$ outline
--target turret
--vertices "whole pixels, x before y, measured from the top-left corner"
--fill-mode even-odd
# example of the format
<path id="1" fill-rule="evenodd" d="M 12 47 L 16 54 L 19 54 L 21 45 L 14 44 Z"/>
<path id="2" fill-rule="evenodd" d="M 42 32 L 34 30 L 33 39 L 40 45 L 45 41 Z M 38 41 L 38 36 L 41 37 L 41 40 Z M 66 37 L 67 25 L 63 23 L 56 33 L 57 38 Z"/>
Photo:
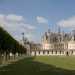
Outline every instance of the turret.
<path id="1" fill-rule="evenodd" d="M 58 29 L 58 40 L 60 43 L 62 39 L 60 27 Z"/>
<path id="2" fill-rule="evenodd" d="M 75 41 L 75 30 L 72 30 L 72 40 Z"/>

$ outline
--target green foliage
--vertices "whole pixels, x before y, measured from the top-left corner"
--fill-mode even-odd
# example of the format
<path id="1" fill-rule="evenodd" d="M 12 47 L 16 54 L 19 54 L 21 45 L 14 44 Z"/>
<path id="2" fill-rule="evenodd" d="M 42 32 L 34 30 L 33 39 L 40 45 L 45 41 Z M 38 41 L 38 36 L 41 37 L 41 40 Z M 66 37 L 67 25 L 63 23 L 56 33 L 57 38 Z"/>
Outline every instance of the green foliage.
<path id="1" fill-rule="evenodd" d="M 17 53 L 16 52 L 22 53 L 27 50 L 20 44 L 7 32 L 2 28 L 0 26 L 0 50 L 1 52 L 5 52 L 6 50 L 7 54 L 9 52 Z"/>

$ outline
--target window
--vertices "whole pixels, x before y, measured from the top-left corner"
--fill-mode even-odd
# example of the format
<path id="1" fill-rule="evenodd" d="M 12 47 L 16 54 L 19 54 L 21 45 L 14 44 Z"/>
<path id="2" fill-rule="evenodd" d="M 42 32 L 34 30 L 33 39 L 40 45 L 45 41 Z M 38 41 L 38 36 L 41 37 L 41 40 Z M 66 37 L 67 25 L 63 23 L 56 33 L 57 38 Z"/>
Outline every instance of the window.
<path id="1" fill-rule="evenodd" d="M 53 55 L 53 51 L 52 49 L 52 53 Z"/>
<path id="2" fill-rule="evenodd" d="M 73 54 L 73 51 L 71 51 L 71 54 Z"/>
<path id="3" fill-rule="evenodd" d="M 36 52 L 35 50 L 35 54 L 36 56 Z"/>
<path id="4" fill-rule="evenodd" d="M 47 54 L 49 54 L 49 51 L 47 51 Z"/>
<path id="5" fill-rule="evenodd" d="M 57 54 L 57 50 L 55 53 Z"/>
<path id="6" fill-rule="evenodd" d="M 43 51 L 43 54 L 45 54 L 45 51 Z"/>
<path id="7" fill-rule="evenodd" d="M 40 55 L 40 50 L 39 53 Z"/>
<path id="8" fill-rule="evenodd" d="M 61 55 L 61 50 L 60 53 Z"/>

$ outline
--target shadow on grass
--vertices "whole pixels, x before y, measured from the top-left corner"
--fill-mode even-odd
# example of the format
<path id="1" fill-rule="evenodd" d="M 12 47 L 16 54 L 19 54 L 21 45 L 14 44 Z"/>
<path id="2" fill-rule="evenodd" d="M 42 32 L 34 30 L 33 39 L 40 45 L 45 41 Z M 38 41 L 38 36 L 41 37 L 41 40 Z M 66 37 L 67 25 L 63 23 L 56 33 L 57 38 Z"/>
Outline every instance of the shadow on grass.
<path id="1" fill-rule="evenodd" d="M 26 58 L 17 62 L 4 67 L 0 69 L 0 75 L 75 75 L 75 70 L 68 70 L 60 68 L 55 67 L 55 66 L 42 63 L 35 61 L 34 62 L 34 57 L 28 57 L 30 58 Z"/>

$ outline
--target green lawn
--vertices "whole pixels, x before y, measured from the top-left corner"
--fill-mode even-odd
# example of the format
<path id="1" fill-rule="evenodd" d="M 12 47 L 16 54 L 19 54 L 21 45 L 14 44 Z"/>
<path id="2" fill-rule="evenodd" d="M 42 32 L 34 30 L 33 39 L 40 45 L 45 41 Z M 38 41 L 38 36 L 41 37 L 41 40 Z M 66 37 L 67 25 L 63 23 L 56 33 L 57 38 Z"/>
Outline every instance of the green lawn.
<path id="1" fill-rule="evenodd" d="M 68 56 L 59 56 L 61 57 L 55 56 L 40 56 L 42 57 L 38 56 L 40 57 L 29 57 L 19 61 L 11 64 L 2 68 L 0 68 L 0 75 L 75 75 L 75 57 L 71 56 L 66 57 Z"/>

